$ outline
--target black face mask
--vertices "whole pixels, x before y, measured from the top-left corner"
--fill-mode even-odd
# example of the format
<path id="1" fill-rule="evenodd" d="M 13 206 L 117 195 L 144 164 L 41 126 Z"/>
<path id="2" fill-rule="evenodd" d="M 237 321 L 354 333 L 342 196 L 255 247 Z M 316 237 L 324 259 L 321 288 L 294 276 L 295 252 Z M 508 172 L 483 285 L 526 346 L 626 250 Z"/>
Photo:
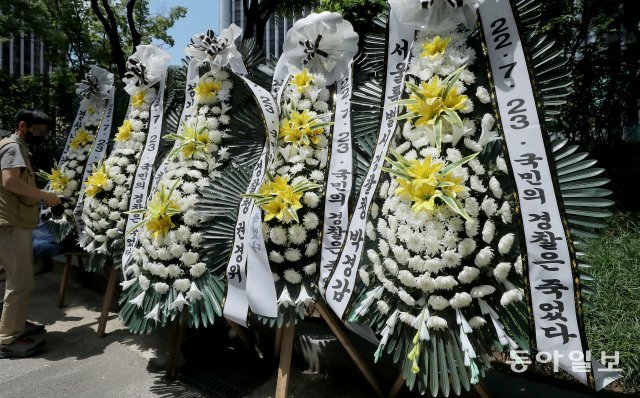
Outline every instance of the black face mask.
<path id="1" fill-rule="evenodd" d="M 44 141 L 46 137 L 44 136 L 38 136 L 34 135 L 31 131 L 27 131 L 26 134 L 25 139 L 26 143 L 30 145 L 31 146 L 37 146 L 41 145 Z"/>

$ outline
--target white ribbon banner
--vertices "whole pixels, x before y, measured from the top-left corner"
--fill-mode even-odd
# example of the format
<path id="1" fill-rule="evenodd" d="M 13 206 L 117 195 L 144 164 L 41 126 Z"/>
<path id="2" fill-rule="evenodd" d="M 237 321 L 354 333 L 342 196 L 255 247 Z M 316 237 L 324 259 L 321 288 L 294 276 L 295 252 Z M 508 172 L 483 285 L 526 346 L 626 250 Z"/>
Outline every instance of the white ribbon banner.
<path id="1" fill-rule="evenodd" d="M 349 68 L 342 79 L 337 82 L 336 93 L 336 100 L 330 162 L 326 188 L 320 268 L 320 280 L 319 287 L 320 293 L 324 296 L 325 291 L 324 287 L 331 274 L 344 242 L 349 222 L 349 200 L 353 179 L 353 152 L 351 130 L 351 115 L 350 110 L 352 91 L 352 69 Z"/>
<path id="2" fill-rule="evenodd" d="M 246 327 L 249 307 L 256 314 L 268 317 L 277 317 L 277 300 L 275 288 L 262 233 L 262 216 L 261 211 L 251 198 L 243 198 L 239 207 L 231 256 L 226 270 L 228 285 L 224 309 L 223 313 L 224 317 Z M 258 162 L 254 167 L 247 193 L 255 193 L 265 180 L 267 167 L 272 161 L 276 149 L 279 121 L 276 103 L 272 95 L 243 76 L 238 74 L 251 90 L 259 104 L 265 121 L 268 135 L 262 152 Z"/>
<path id="3" fill-rule="evenodd" d="M 85 188 L 84 183 L 91 174 L 93 170 L 93 166 L 104 159 L 106 155 L 107 148 L 111 133 L 111 129 L 113 120 L 114 107 L 115 87 L 112 87 L 109 91 L 109 98 L 107 99 L 101 112 L 104 112 L 101 122 L 85 167 L 81 182 L 81 187 L 73 214 L 79 238 L 81 242 L 85 239 L 85 226 L 82 215 L 84 204 Z"/>
<path id="4" fill-rule="evenodd" d="M 144 149 L 135 174 L 133 182 L 129 205 L 129 211 L 143 209 L 146 203 L 154 164 L 160 145 L 160 140 L 162 132 L 163 110 L 163 102 L 166 74 L 159 80 L 159 88 L 156 97 L 151 105 L 147 138 Z M 124 232 L 124 242 L 125 246 L 122 258 L 122 268 L 123 274 L 126 280 L 127 265 L 131 259 L 138 231 L 128 232 L 137 224 L 142 220 L 143 215 L 138 213 L 133 214 L 128 214 L 127 221 Z"/>
<path id="5" fill-rule="evenodd" d="M 400 22 L 392 9 L 389 20 L 388 44 L 386 58 L 386 69 L 384 107 L 378 138 L 371 165 L 369 169 L 358 197 L 355 211 L 350 221 L 345 244 L 326 287 L 325 299 L 339 317 L 343 317 L 352 294 L 358 267 L 360 263 L 364 244 L 365 230 L 369 209 L 374 196 L 391 139 L 395 133 L 397 122 L 397 106 L 390 106 L 394 102 L 400 100 L 403 92 L 405 72 L 408 66 L 415 35 L 415 27 Z"/>
<path id="6" fill-rule="evenodd" d="M 574 279 L 568 238 L 564 228 L 552 177 L 549 156 L 545 149 L 545 145 L 526 59 L 511 2 L 503 0 L 486 0 L 479 9 L 486 44 L 488 51 L 499 110 L 507 148 L 516 182 L 528 258 L 528 272 L 535 327 L 537 351 L 551 355 L 559 366 L 586 384 L 592 384 L 599 390 L 620 376 L 589 357 L 586 342 L 582 340 L 575 300 Z"/>
<path id="7" fill-rule="evenodd" d="M 187 74 L 187 79 L 185 89 L 185 100 L 178 127 L 176 134 L 180 135 L 187 120 L 189 120 L 195 110 L 195 88 L 199 80 L 198 67 L 198 61 L 194 58 L 192 58 L 188 65 Z M 166 171 L 171 159 L 168 154 L 163 160 L 161 164 L 157 169 L 153 177 L 153 181 L 150 192 L 150 195 L 154 195 L 159 184 Z M 176 142 L 174 148 L 180 143 Z M 137 242 L 137 235 L 136 237 L 136 244 Z"/>

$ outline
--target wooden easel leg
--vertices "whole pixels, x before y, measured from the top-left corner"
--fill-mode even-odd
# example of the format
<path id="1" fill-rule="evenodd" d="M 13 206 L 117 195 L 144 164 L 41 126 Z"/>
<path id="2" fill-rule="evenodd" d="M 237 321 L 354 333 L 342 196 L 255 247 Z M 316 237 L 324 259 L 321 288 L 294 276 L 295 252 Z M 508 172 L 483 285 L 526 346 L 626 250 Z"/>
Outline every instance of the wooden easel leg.
<path id="1" fill-rule="evenodd" d="M 388 398 L 395 398 L 398 394 L 402 388 L 404 384 L 404 377 L 402 373 L 400 373 L 394 384 L 387 397 Z"/>
<path id="2" fill-rule="evenodd" d="M 64 302 L 66 290 L 66 287 L 71 267 L 72 258 L 72 254 L 67 254 L 66 257 L 65 268 L 64 266 L 61 282 L 59 289 L 58 304 L 58 308 L 62 308 L 64 306 Z"/>
<path id="3" fill-rule="evenodd" d="M 186 321 L 182 312 L 174 321 L 173 324 L 169 349 L 169 355 L 166 368 L 166 377 L 173 380 L 177 375 L 177 365 L 180 349 L 182 343 L 184 332 L 186 328 Z"/>
<path id="4" fill-rule="evenodd" d="M 480 382 L 475 384 L 474 385 L 474 390 L 475 388 L 477 394 L 482 398 L 490 398 L 491 396 L 485 388 L 484 385 L 484 383 Z"/>
<path id="5" fill-rule="evenodd" d="M 97 336 L 100 338 L 104 337 L 105 333 L 106 326 L 107 320 L 111 307 L 115 291 L 116 286 L 118 279 L 118 274 L 119 270 L 111 266 L 111 270 L 109 274 L 108 282 L 104 298 L 103 299 L 102 312 L 99 320 L 97 332 Z"/>
<path id="6" fill-rule="evenodd" d="M 281 347 L 282 342 L 283 328 L 277 328 L 276 330 L 274 348 L 274 359 L 276 360 L 279 358 Z"/>
<path id="7" fill-rule="evenodd" d="M 378 382 L 369 368 L 348 338 L 348 337 L 344 332 L 333 314 L 323 301 L 316 301 L 316 308 L 322 317 L 327 323 L 344 348 L 380 398 L 385 396 Z"/>
<path id="8" fill-rule="evenodd" d="M 295 323 L 292 322 L 282 328 L 282 335 L 280 355 L 280 361 L 279 365 L 275 398 L 287 398 L 292 354 L 295 329 Z"/>

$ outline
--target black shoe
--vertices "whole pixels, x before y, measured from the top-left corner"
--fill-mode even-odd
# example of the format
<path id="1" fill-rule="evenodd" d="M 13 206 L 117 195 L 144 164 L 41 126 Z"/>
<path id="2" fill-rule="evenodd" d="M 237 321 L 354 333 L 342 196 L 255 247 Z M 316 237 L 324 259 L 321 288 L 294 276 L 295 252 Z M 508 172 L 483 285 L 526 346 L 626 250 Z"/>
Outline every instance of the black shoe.
<path id="1" fill-rule="evenodd" d="M 25 330 L 22 336 L 27 337 L 25 336 L 29 336 L 38 335 L 44 333 L 46 330 L 44 325 L 36 323 L 30 321 L 26 321 L 25 326 Z"/>
<path id="2" fill-rule="evenodd" d="M 10 344 L 0 344 L 0 358 L 29 357 L 34 355 L 42 349 L 45 344 L 45 340 L 35 340 L 28 337 L 21 337 Z"/>

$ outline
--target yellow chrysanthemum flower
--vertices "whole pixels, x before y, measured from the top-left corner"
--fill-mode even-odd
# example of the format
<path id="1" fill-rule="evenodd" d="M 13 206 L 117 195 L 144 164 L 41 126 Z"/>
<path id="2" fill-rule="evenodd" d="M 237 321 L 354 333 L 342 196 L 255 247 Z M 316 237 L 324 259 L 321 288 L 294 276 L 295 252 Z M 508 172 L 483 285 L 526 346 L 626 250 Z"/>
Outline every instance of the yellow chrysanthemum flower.
<path id="1" fill-rule="evenodd" d="M 180 153 L 186 158 L 190 158 L 203 153 L 211 142 L 207 128 L 199 128 L 193 125 L 185 125 L 180 135 L 172 136 L 168 137 L 182 142 L 179 148 Z"/>
<path id="2" fill-rule="evenodd" d="M 50 183 L 50 187 L 52 192 L 63 192 L 66 187 L 69 181 L 69 177 L 68 177 L 58 168 L 53 168 L 50 175 L 48 175 L 48 179 Z"/>
<path id="3" fill-rule="evenodd" d="M 456 177 L 450 172 L 445 175 L 438 175 L 438 180 L 441 187 L 441 191 L 446 195 L 452 198 L 456 198 L 458 193 L 464 191 L 464 186 L 462 185 L 463 177 Z"/>
<path id="4" fill-rule="evenodd" d="M 92 142 L 93 142 L 94 136 L 85 129 L 81 127 L 77 132 L 74 138 L 71 140 L 70 145 L 71 149 L 77 150 Z"/>
<path id="5" fill-rule="evenodd" d="M 324 132 L 324 128 L 318 124 L 320 124 L 318 120 L 314 120 L 314 116 L 310 115 L 308 110 L 306 110 L 301 113 L 297 112 L 291 112 L 289 119 L 282 120 L 279 134 L 279 138 L 283 139 L 286 143 L 293 143 L 297 145 L 302 145 L 307 146 L 311 144 L 317 145 L 321 136 Z"/>
<path id="6" fill-rule="evenodd" d="M 146 94 L 144 90 L 142 90 L 132 96 L 131 99 L 132 106 L 135 108 L 139 108 L 143 106 L 145 104 Z"/>
<path id="7" fill-rule="evenodd" d="M 413 89 L 410 95 L 410 99 L 412 103 L 407 104 L 407 110 L 419 117 L 415 122 L 415 126 L 433 125 L 441 114 L 446 111 L 456 111 L 463 108 L 468 98 L 466 95 L 458 95 L 456 86 L 452 86 L 445 97 L 447 87 L 439 81 L 438 76 L 434 76 L 428 83 L 422 82 L 417 88 Z"/>
<path id="8" fill-rule="evenodd" d="M 301 72 L 293 76 L 292 82 L 296 87 L 298 92 L 301 93 L 308 89 L 313 83 L 313 76 L 309 75 L 308 71 L 305 67 Z"/>
<path id="9" fill-rule="evenodd" d="M 194 90 L 196 94 L 196 102 L 203 104 L 208 104 L 212 103 L 216 100 L 216 96 L 218 92 L 222 87 L 222 83 L 217 81 L 210 77 L 201 80 L 196 86 Z"/>
<path id="10" fill-rule="evenodd" d="M 463 108 L 468 98 L 466 95 L 457 95 L 457 89 L 454 85 L 451 89 L 446 97 L 442 100 L 442 104 L 444 108 L 451 110 L 458 110 Z"/>
<path id="11" fill-rule="evenodd" d="M 121 142 L 129 140 L 132 132 L 131 121 L 128 119 L 123 122 L 123 124 L 118 128 L 118 132 L 115 137 L 116 141 Z"/>
<path id="12" fill-rule="evenodd" d="M 444 54 L 447 47 L 451 40 L 451 38 L 444 38 L 444 39 L 439 36 L 435 36 L 431 41 L 422 43 L 422 47 L 423 51 L 419 56 L 424 57 L 434 58 L 435 56 Z"/>
<path id="13" fill-rule="evenodd" d="M 109 180 L 105 165 L 103 164 L 94 169 L 93 173 L 88 177 L 85 183 L 86 187 L 86 191 L 85 192 L 88 197 L 95 197 L 95 195 L 103 190 L 106 186 Z"/>

